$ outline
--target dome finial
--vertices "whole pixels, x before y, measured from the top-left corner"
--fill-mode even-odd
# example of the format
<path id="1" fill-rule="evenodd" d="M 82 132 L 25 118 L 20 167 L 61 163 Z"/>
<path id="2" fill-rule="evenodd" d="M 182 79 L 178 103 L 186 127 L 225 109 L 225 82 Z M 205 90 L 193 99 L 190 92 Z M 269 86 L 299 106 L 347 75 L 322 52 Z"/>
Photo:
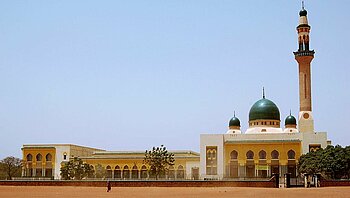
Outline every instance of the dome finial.
<path id="1" fill-rule="evenodd" d="M 304 1 L 302 1 L 302 10 L 306 10 L 304 8 Z"/>
<path id="2" fill-rule="evenodd" d="M 292 115 L 291 112 L 291 108 L 290 111 L 290 117 Z"/>
<path id="3" fill-rule="evenodd" d="M 304 7 L 304 1 L 302 1 L 302 7 L 300 12 L 299 13 L 300 18 L 302 16 L 307 16 L 307 12 Z"/>
<path id="4" fill-rule="evenodd" d="M 234 113 L 234 117 L 236 117 L 235 114 L 235 110 Z"/>
<path id="5" fill-rule="evenodd" d="M 263 99 L 265 99 L 265 95 L 264 86 L 263 89 Z"/>

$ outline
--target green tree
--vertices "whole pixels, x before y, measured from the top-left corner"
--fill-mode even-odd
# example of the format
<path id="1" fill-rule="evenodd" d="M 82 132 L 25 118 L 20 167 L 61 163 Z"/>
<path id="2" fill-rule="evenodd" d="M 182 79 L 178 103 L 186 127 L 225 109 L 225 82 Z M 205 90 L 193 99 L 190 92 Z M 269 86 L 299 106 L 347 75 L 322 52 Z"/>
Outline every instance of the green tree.
<path id="1" fill-rule="evenodd" d="M 350 146 L 343 148 L 339 145 L 333 146 L 329 145 L 324 149 L 320 149 L 314 152 L 310 152 L 301 156 L 299 160 L 298 169 L 298 173 L 306 173 L 311 174 L 320 173 L 326 178 L 338 179 L 343 178 L 349 178 L 350 172 Z"/>
<path id="2" fill-rule="evenodd" d="M 61 175 L 62 179 L 67 180 L 80 180 L 89 177 L 93 177 L 94 173 L 94 171 L 93 166 L 83 162 L 80 158 L 76 157 L 75 157 L 68 162 L 63 164 L 62 163 L 61 171 Z"/>
<path id="3" fill-rule="evenodd" d="M 146 150 L 144 159 L 144 163 L 148 165 L 150 173 L 155 176 L 156 180 L 158 179 L 159 175 L 164 174 L 169 170 L 169 166 L 174 165 L 175 160 L 174 158 L 174 154 L 172 153 L 168 153 L 167 148 L 162 145 L 159 147 L 153 147 L 152 150 Z"/>
<path id="4" fill-rule="evenodd" d="M 0 172 L 2 172 L 1 176 L 2 175 L 7 179 L 11 180 L 13 176 L 14 177 L 20 177 L 21 175 L 21 160 L 18 158 L 11 156 L 9 157 L 7 157 L 0 161 Z"/>
<path id="5" fill-rule="evenodd" d="M 105 178 L 106 176 L 106 170 L 101 164 L 97 164 L 95 167 L 95 177 L 98 178 Z"/>
<path id="6" fill-rule="evenodd" d="M 320 157 L 322 150 L 322 149 L 319 150 L 314 152 L 310 152 L 301 156 L 299 159 L 298 172 L 301 173 L 314 174 L 319 173 L 321 172 L 320 161 Z"/>

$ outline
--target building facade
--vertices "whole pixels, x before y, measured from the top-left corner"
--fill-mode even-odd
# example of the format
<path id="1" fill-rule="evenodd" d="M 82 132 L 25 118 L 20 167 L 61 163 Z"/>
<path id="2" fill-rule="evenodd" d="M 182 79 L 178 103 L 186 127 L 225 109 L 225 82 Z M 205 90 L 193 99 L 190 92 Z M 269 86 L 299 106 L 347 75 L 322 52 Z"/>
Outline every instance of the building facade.
<path id="1" fill-rule="evenodd" d="M 262 98 L 253 104 L 249 112 L 249 128 L 243 133 L 241 132 L 240 121 L 235 115 L 229 122 L 229 128 L 226 134 L 202 134 L 200 137 L 200 170 L 201 178 L 207 179 L 242 178 L 260 178 L 269 177 L 274 173 L 278 173 L 282 175 L 286 173 L 290 173 L 292 178 L 298 176 L 297 169 L 298 159 L 301 155 L 319 148 L 324 148 L 331 143 L 327 139 L 327 132 L 316 132 L 314 129 L 314 123 L 311 105 L 311 62 L 314 57 L 314 50 L 310 50 L 310 27 L 308 23 L 306 10 L 303 7 L 299 14 L 299 24 L 296 29 L 298 34 L 298 49 L 294 54 L 299 67 L 299 99 L 300 106 L 298 118 L 298 123 L 294 116 L 290 114 L 284 119 L 284 128 L 281 127 L 282 123 L 278 107 L 274 102 L 266 98 L 264 92 Z"/>
<path id="2" fill-rule="evenodd" d="M 106 171 L 106 179 L 124 180 L 133 179 L 152 179 L 148 172 L 149 167 L 143 162 L 145 151 L 109 151 L 81 146 L 68 144 L 45 144 L 33 145 L 23 145 L 22 150 L 23 156 L 22 177 L 44 179 L 60 179 L 60 169 L 62 165 L 75 157 L 77 157 L 96 168 L 97 165 L 101 165 Z M 174 154 L 175 164 L 169 168 L 169 172 L 159 177 L 162 179 L 176 180 L 187 179 L 199 179 L 199 153 L 191 151 L 184 151 L 179 150 L 175 151 L 168 151 Z"/>
<path id="3" fill-rule="evenodd" d="M 310 49 L 310 28 L 307 18 L 307 12 L 303 7 L 299 14 L 299 24 L 296 29 L 298 34 L 298 50 L 294 53 L 299 69 L 299 98 L 300 108 L 297 120 L 291 113 L 282 122 L 279 109 L 275 103 L 265 97 L 264 90 L 262 98 L 253 104 L 249 112 L 249 128 L 242 134 L 240 121 L 235 115 L 229 122 L 228 132 L 220 134 L 200 134 L 200 154 L 193 151 L 172 151 L 175 155 L 175 165 L 171 167 L 168 173 L 162 176 L 163 179 L 231 179 L 254 178 L 268 178 L 274 173 L 284 174 L 289 172 L 292 178 L 298 177 L 297 168 L 298 160 L 301 155 L 319 148 L 324 148 L 331 143 L 327 139 L 327 132 L 315 132 L 311 101 L 311 62 L 314 57 L 314 51 Z M 23 145 L 23 168 L 22 175 L 29 177 L 52 177 L 56 179 L 60 179 L 60 166 L 73 157 L 78 157 L 95 167 L 100 163 L 106 170 L 106 177 L 113 179 L 149 179 L 148 168 L 143 162 L 144 151 L 108 151 L 75 145 L 61 144 L 44 144 L 42 145 Z"/>

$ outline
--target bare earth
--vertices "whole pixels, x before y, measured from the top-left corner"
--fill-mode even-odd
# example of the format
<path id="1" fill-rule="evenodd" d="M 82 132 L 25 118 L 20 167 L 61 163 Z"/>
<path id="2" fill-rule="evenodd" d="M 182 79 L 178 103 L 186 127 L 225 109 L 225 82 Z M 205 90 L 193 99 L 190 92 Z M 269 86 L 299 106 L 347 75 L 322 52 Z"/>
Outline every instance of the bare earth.
<path id="1" fill-rule="evenodd" d="M 38 198 L 43 197 L 75 197 L 73 198 L 97 197 L 101 198 L 108 197 L 134 197 L 141 198 L 145 197 L 160 198 L 176 198 L 193 197 L 197 198 L 240 197 L 273 197 L 280 198 L 289 197 L 293 198 L 308 197 L 315 197 L 319 198 L 326 197 L 334 197 L 338 198 L 345 197 L 350 197 L 350 187 L 337 187 L 313 188 L 300 188 L 278 189 L 269 188 L 235 187 L 201 187 L 203 188 L 195 187 L 126 187 L 112 188 L 111 192 L 107 193 L 106 188 L 98 187 L 67 187 L 29 186 L 0 186 L 0 197 L 5 198 L 34 197 Z"/>

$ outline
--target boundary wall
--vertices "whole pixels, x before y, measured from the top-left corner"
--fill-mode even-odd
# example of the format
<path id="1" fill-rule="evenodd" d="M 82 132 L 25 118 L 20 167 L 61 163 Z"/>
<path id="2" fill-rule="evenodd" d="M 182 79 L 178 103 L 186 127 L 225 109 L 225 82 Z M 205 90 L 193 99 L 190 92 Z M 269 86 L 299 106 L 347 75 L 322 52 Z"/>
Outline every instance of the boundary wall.
<path id="1" fill-rule="evenodd" d="M 325 187 L 338 186 L 350 186 L 350 180 L 321 180 L 320 183 L 321 187 Z"/>
<path id="2" fill-rule="evenodd" d="M 114 187 L 257 187 L 274 188 L 274 181 L 206 181 L 196 180 L 194 181 L 110 181 L 113 188 Z M 67 181 L 63 180 L 43 181 L 13 181 L 0 180 L 0 185 L 13 186 L 78 186 L 101 187 L 106 187 L 106 181 Z"/>

